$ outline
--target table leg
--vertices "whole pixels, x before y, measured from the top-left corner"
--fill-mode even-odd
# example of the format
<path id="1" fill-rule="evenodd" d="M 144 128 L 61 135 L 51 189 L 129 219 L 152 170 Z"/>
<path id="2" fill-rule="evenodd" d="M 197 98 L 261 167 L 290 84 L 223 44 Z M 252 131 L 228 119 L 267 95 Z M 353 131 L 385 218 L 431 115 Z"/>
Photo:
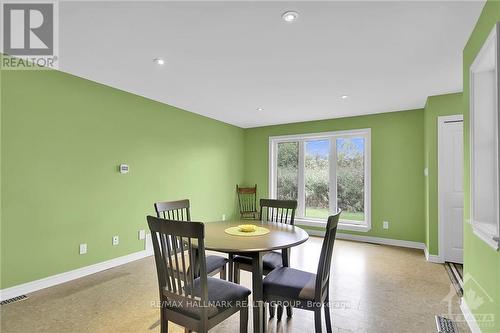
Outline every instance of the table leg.
<path id="1" fill-rule="evenodd" d="M 229 261 L 228 262 L 228 281 L 233 282 L 234 282 L 234 266 L 233 261 L 234 255 L 233 253 L 229 253 L 228 256 Z"/>
<path id="2" fill-rule="evenodd" d="M 253 308 L 253 318 L 254 332 L 258 333 L 260 332 L 264 332 L 265 324 L 264 312 L 263 295 L 263 262 L 262 260 L 263 254 L 260 252 L 253 254 L 252 259 L 252 263 L 253 267 L 252 272 L 252 293 L 254 305 Z"/>
<path id="3" fill-rule="evenodd" d="M 290 253 L 290 248 L 284 248 L 286 249 L 282 249 L 282 262 L 284 267 L 289 267 Z"/>
<path id="4" fill-rule="evenodd" d="M 284 267 L 289 267 L 290 255 L 290 248 L 284 248 L 286 249 L 282 249 L 282 262 Z M 287 317 L 290 318 L 293 316 L 293 309 L 291 305 L 287 306 Z M 282 310 L 281 308 L 281 313 L 279 313 L 278 318 L 278 320 L 282 318 L 281 317 Z"/>

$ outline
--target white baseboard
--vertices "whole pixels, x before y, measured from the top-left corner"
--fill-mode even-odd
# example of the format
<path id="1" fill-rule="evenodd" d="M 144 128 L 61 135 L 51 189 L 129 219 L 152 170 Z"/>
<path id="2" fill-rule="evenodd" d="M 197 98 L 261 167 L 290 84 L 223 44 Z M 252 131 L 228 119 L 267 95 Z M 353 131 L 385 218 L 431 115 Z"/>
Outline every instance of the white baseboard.
<path id="1" fill-rule="evenodd" d="M 378 237 L 359 235 L 350 234 L 342 233 L 337 233 L 336 239 L 341 239 L 371 243 L 386 245 L 402 247 L 408 248 L 423 249 L 425 248 L 425 244 L 423 243 L 411 241 L 399 240 Z M 310 235 L 317 236 L 324 236 L 324 231 L 316 230 L 311 230 L 305 229 Z"/>
<path id="2" fill-rule="evenodd" d="M 0 299 L 1 301 L 22 295 L 34 292 L 42 289 L 60 284 L 92 274 L 118 266 L 137 260 L 144 258 L 153 254 L 152 250 L 148 249 L 95 264 L 66 272 L 33 281 L 7 288 L 0 290 Z"/>
<path id="3" fill-rule="evenodd" d="M 426 259 L 428 262 L 437 263 L 444 263 L 444 260 L 438 255 L 431 255 L 428 250 L 427 246 L 424 246 L 424 251 Z"/>
<path id="4" fill-rule="evenodd" d="M 466 321 L 472 333 L 481 333 L 481 330 L 475 319 L 475 318 L 467 304 L 464 298 L 461 299 L 460 307 Z"/>
<path id="5" fill-rule="evenodd" d="M 325 233 L 324 231 L 316 230 L 311 229 L 303 228 L 308 234 L 312 236 L 316 236 L 323 237 Z"/>
<path id="6" fill-rule="evenodd" d="M 326 234 L 325 233 L 324 231 L 309 229 L 303 228 L 308 234 L 312 236 L 317 236 L 322 237 Z"/>

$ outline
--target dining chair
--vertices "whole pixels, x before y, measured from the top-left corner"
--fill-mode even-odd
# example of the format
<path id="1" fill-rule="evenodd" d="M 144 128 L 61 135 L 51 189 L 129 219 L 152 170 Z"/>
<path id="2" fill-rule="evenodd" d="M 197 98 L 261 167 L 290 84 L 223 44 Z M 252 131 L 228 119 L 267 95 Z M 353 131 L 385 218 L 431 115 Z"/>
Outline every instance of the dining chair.
<path id="1" fill-rule="evenodd" d="M 190 203 L 188 199 L 184 199 L 186 200 L 157 202 L 154 205 L 157 217 L 165 219 L 173 220 L 191 222 L 190 209 Z M 226 280 L 226 264 L 229 260 L 223 256 L 211 255 L 206 256 L 207 267 L 207 271 L 210 277 L 220 272 L 220 278 Z"/>
<path id="2" fill-rule="evenodd" d="M 256 200 L 257 188 L 257 184 L 253 187 L 239 187 L 239 185 L 236 185 L 236 188 L 238 196 L 238 202 L 240 211 L 240 215 L 241 219 L 258 219 L 258 214 Z"/>
<path id="3" fill-rule="evenodd" d="M 157 272 L 160 302 L 160 313 L 161 333 L 168 333 L 168 320 L 185 327 L 186 331 L 206 332 L 235 313 L 240 311 L 240 332 L 247 332 L 248 324 L 248 297 L 251 293 L 249 289 L 231 282 L 208 276 L 205 256 L 196 256 L 196 249 L 204 254 L 204 224 L 200 222 L 193 222 L 187 223 L 180 221 L 164 219 L 147 215 L 147 220 L 151 233 Z"/>
<path id="4" fill-rule="evenodd" d="M 268 303 L 283 304 L 291 304 L 295 307 L 307 310 L 314 311 L 315 332 L 318 333 L 322 331 L 321 318 L 322 307 L 324 308 L 327 332 L 332 332 L 332 328 L 329 307 L 329 292 L 330 270 L 333 250 L 340 213 L 339 210 L 335 215 L 329 216 L 326 227 L 326 230 L 320 254 L 319 262 L 316 274 L 288 267 L 281 267 L 274 270 L 267 275 L 263 281 L 263 287 L 264 301 Z"/>
<path id="5" fill-rule="evenodd" d="M 262 221 L 281 223 L 292 225 L 294 225 L 295 212 L 297 207 L 297 201 L 291 200 L 261 199 L 260 202 L 260 216 Z M 266 253 L 263 257 L 263 269 L 264 275 L 266 275 L 277 267 L 288 266 L 288 262 L 290 257 L 290 248 L 286 248 L 280 251 L 273 251 Z M 234 283 L 240 283 L 240 270 L 252 272 L 252 258 L 241 255 L 237 255 L 232 258 L 234 265 Z M 292 308 L 287 306 L 287 313 L 288 317 L 292 317 Z M 278 306 L 278 319 L 281 319 L 282 313 L 282 307 Z M 270 307 L 270 312 L 272 318 L 274 315 L 274 307 Z"/>

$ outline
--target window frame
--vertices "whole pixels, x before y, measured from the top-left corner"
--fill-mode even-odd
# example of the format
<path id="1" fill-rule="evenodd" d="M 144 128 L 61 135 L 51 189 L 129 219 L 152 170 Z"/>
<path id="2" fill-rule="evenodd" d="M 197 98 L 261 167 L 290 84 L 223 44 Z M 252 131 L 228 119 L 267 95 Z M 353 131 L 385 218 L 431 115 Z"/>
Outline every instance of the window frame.
<path id="1" fill-rule="evenodd" d="M 500 251 L 500 204 L 499 200 L 500 194 L 500 131 L 499 127 L 500 115 L 500 96 L 499 92 L 500 86 L 500 23 L 496 23 L 492 29 L 488 37 L 481 47 L 469 69 L 469 78 L 470 82 L 469 97 L 469 149 L 470 163 L 469 174 L 470 178 L 469 217 L 468 221 L 471 225 L 474 234 L 496 251 Z M 494 205 L 495 217 L 489 221 L 480 221 L 476 216 L 478 210 L 477 203 L 482 193 L 477 193 L 476 185 L 478 181 L 476 173 L 479 164 L 476 160 L 476 155 L 477 143 L 479 136 L 479 131 L 476 127 L 478 116 L 484 111 L 478 109 L 476 102 L 482 98 L 477 98 L 478 80 L 477 74 L 484 72 L 484 62 L 488 57 L 490 48 L 494 51 L 493 62 L 493 81 L 492 112 L 494 115 L 494 132 L 491 137 L 494 147 L 494 154 L 493 158 L 496 180 L 493 191 L 496 198 Z M 482 137 L 485 134 L 481 132 Z"/>
<path id="2" fill-rule="evenodd" d="M 305 217 L 305 186 L 304 182 L 305 176 L 305 141 L 330 139 L 330 162 L 332 156 L 337 156 L 336 149 L 336 139 L 340 138 L 359 137 L 363 137 L 365 141 L 364 148 L 364 172 L 365 176 L 364 191 L 364 209 L 365 221 L 357 221 L 342 219 L 342 214 L 339 223 L 339 229 L 344 230 L 368 232 L 371 228 L 371 128 L 359 129 L 302 134 L 275 136 L 269 136 L 269 176 L 268 191 L 270 198 L 276 198 L 277 192 L 277 147 L 279 143 L 294 142 L 299 142 L 298 175 L 298 206 L 295 221 L 300 225 L 316 227 L 324 227 L 326 223 L 326 219 Z M 337 198 L 336 177 L 330 177 L 330 198 Z M 337 163 L 329 163 L 330 175 L 336 174 Z M 334 200 L 329 200 L 330 212 L 335 206 Z"/>

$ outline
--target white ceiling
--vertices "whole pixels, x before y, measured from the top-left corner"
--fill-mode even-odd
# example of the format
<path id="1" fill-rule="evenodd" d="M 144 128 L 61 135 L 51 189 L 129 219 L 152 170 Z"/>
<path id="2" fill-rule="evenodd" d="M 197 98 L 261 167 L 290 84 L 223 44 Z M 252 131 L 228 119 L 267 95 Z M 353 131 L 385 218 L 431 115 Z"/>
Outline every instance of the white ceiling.
<path id="1" fill-rule="evenodd" d="M 427 96 L 462 90 L 462 51 L 485 2 L 375 2 L 208 2 L 60 2 L 60 70 L 242 127 L 250 127 L 411 109 L 423 107 Z M 288 9 L 300 12 L 300 18 L 293 24 L 283 22 L 280 15 Z M 161 67 L 151 60 L 157 57 L 164 57 L 167 63 Z M 345 101 L 339 97 L 345 94 L 350 96 Z"/>

